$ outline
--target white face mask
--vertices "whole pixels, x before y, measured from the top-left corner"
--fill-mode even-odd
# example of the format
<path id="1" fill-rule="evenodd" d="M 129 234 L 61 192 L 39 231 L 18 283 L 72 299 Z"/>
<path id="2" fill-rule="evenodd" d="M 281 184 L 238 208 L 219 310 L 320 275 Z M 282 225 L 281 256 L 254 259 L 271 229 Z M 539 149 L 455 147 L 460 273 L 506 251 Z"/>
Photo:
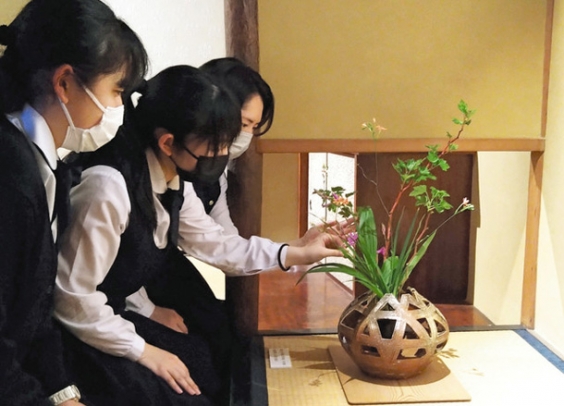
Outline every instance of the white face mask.
<path id="1" fill-rule="evenodd" d="M 67 131 L 62 147 L 77 152 L 88 152 L 93 151 L 104 145 L 114 138 L 118 129 L 123 124 L 124 106 L 114 107 L 104 107 L 98 100 L 90 90 L 83 86 L 86 93 L 103 113 L 100 123 L 88 129 L 84 129 L 75 127 L 66 105 L 59 100 L 60 103 L 69 125 Z"/>
<path id="2" fill-rule="evenodd" d="M 235 139 L 229 149 L 229 156 L 230 160 L 235 159 L 241 156 L 249 147 L 253 138 L 253 133 L 241 131 L 239 135 Z"/>

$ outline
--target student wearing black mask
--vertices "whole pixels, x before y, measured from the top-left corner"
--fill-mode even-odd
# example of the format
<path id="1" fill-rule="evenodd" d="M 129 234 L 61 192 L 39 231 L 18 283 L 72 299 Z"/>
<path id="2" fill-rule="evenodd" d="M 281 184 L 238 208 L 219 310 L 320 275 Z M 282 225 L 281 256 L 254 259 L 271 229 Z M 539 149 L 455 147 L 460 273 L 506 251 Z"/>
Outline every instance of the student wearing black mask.
<path id="1" fill-rule="evenodd" d="M 228 148 L 240 131 L 241 125 L 240 109 L 227 92 L 213 84 L 207 75 L 192 67 L 178 66 L 166 69 L 147 82 L 136 107 L 126 110 L 125 124 L 112 142 L 94 153 L 82 154 L 77 160 L 83 166 L 82 182 L 71 191 L 73 217 L 61 249 L 56 289 L 56 316 L 71 333 L 65 336 L 73 370 L 86 387 L 99 387 L 112 405 L 111 397 L 126 396 L 128 404 L 207 405 L 219 401 L 222 384 L 217 363 L 204 331 L 200 331 L 197 320 L 211 315 L 216 310 L 194 306 L 194 326 L 188 321 L 189 333 L 175 331 L 140 314 L 126 310 L 126 298 L 171 269 L 184 270 L 189 278 L 202 279 L 193 267 L 189 267 L 182 251 L 222 269 L 230 275 L 252 274 L 263 270 L 315 262 L 325 257 L 340 255 L 329 235 L 322 234 L 300 247 L 290 247 L 257 237 L 248 240 L 236 235 L 226 235 L 221 227 L 208 217 L 191 184 L 182 180 L 216 181 L 225 168 Z M 193 294 L 202 296 L 202 292 L 190 291 L 187 296 Z"/>

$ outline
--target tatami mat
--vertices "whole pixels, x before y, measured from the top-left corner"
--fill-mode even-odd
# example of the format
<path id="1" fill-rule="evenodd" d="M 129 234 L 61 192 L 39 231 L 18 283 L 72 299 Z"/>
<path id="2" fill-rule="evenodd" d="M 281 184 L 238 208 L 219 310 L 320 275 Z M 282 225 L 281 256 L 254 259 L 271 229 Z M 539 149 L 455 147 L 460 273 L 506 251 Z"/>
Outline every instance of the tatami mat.
<path id="1" fill-rule="evenodd" d="M 564 385 L 564 374 L 513 330 L 497 331 L 459 332 L 451 333 L 447 345 L 440 357 L 473 399 L 469 402 L 411 403 L 411 405 L 473 405 L 494 406 L 517 405 L 561 405 Z M 266 377 L 267 381 L 269 406 L 344 406 L 348 404 L 327 349 L 329 345 L 339 345 L 335 335 L 329 336 L 284 336 L 264 337 Z M 283 369 L 271 369 L 268 360 L 268 352 L 269 348 L 289 348 L 293 368 Z"/>

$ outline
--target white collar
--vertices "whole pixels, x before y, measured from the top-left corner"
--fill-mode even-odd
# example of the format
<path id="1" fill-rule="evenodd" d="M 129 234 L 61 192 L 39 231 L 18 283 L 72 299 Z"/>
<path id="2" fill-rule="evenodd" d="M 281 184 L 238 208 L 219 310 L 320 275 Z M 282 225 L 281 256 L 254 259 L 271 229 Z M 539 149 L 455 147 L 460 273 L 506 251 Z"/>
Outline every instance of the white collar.
<path id="1" fill-rule="evenodd" d="M 177 174 L 171 181 L 167 183 L 165 177 L 164 173 L 160 164 L 152 148 L 146 148 L 146 154 L 150 175 L 152 188 L 153 192 L 157 194 L 161 194 L 165 193 L 167 189 L 179 190 L 180 186 L 180 180 Z"/>
<path id="2" fill-rule="evenodd" d="M 7 115 L 8 119 L 15 125 L 40 149 L 48 164 L 52 169 L 56 169 L 58 157 L 53 136 L 47 123 L 43 117 L 32 107 L 28 104 L 26 104 L 22 111 Z"/>

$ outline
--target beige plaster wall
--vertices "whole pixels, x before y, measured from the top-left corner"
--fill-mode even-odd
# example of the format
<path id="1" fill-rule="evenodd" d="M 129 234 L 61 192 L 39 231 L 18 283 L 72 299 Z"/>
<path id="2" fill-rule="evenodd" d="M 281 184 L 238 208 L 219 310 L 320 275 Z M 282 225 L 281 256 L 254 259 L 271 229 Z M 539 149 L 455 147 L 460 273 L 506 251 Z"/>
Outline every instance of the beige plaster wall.
<path id="1" fill-rule="evenodd" d="M 276 119 L 267 138 L 362 138 L 367 136 L 360 128 L 360 123 L 374 117 L 387 129 L 385 137 L 424 137 L 441 136 L 454 129 L 449 120 L 456 115 L 456 104 L 462 97 L 478 112 L 465 137 L 489 138 L 498 137 L 538 137 L 541 127 L 546 1 L 512 0 L 431 0 L 423 2 L 414 0 L 361 0 L 352 2 L 300 0 L 259 1 L 260 71 L 273 87 L 277 102 Z M 475 202 L 479 206 L 476 254 L 475 304 L 497 324 L 519 324 L 524 249 L 528 171 L 528 153 L 481 153 L 478 157 L 479 192 Z M 297 163 L 296 155 L 266 155 L 264 161 L 262 230 L 264 235 L 281 240 L 297 236 L 297 172 L 291 170 Z M 282 181 L 280 168 L 285 168 Z"/>
<path id="2" fill-rule="evenodd" d="M 9 24 L 28 1 L 29 0 L 0 0 L 0 24 Z"/>
<path id="3" fill-rule="evenodd" d="M 276 91 L 278 114 L 268 138 L 363 138 L 365 134 L 358 131 L 361 123 L 375 116 L 388 129 L 386 137 L 409 137 L 442 136 L 460 98 L 465 98 L 470 105 L 480 110 L 480 116 L 469 132 L 469 137 L 538 136 L 540 131 L 543 49 L 546 2 L 525 0 L 361 0 L 350 1 L 334 0 L 260 0 L 259 6 L 260 68 Z"/>

